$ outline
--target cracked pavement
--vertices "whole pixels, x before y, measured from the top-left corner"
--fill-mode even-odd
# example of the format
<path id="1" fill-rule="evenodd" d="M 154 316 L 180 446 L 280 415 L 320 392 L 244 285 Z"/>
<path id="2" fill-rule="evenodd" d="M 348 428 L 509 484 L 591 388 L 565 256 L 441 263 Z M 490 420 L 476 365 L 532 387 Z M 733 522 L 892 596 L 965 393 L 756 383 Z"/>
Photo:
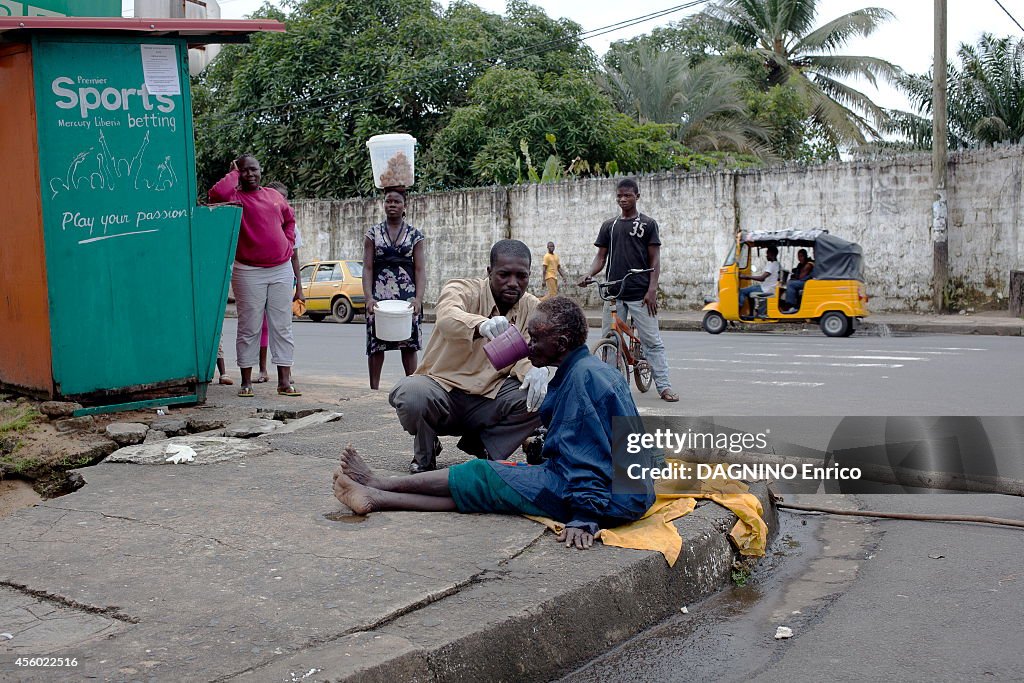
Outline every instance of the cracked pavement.
<path id="1" fill-rule="evenodd" d="M 307 404 L 345 412 L 340 421 L 258 438 L 272 446 L 272 451 L 199 466 L 105 463 L 81 471 L 87 484 L 76 492 L 15 513 L 0 528 L 0 630 L 15 637 L 0 643 L 0 680 L 12 656 L 78 656 L 76 671 L 17 670 L 18 680 L 53 680 L 63 674 L 105 680 L 289 680 L 311 655 L 328 662 L 336 678 L 356 677 L 367 667 L 411 657 L 434 678 L 444 678 L 445 661 L 432 655 L 446 638 L 463 639 L 483 632 L 497 619 L 545 618 L 544 604 L 591 586 L 595 597 L 608 595 L 610 585 L 636 590 L 637 579 L 615 578 L 647 567 L 645 580 L 658 581 L 665 561 L 650 553 L 603 547 L 588 552 L 586 562 L 544 536 L 545 527 L 520 517 L 386 512 L 353 519 L 331 495 L 333 460 L 351 440 L 374 468 L 401 473 L 411 457 L 411 438 L 402 431 L 383 393 L 341 384 L 307 386 Z M 718 527 L 731 525 L 729 513 L 719 510 L 704 522 L 694 518 L 688 544 L 716 543 L 720 558 L 707 564 L 708 586 L 726 574 L 731 551 Z M 637 613 L 640 626 L 659 616 L 633 607 L 628 596 L 613 600 L 612 612 Z M 442 466 L 467 458 L 446 438 Z M 210 401 L 216 406 L 237 400 L 228 390 L 213 386 Z M 690 567 L 685 579 L 698 585 L 701 568 Z"/>
<path id="2" fill-rule="evenodd" d="M 376 466 L 400 471 L 411 456 L 411 439 L 400 430 L 384 395 L 350 391 L 343 420 L 267 439 L 276 449 L 267 454 L 197 467 L 105 463 L 82 471 L 87 485 L 79 491 L 7 517 L 0 534 L 5 559 L 0 570 L 0 630 L 16 637 L 0 644 L 4 655 L 61 656 L 73 651 L 83 660 L 79 672 L 91 670 L 101 678 L 186 670 L 197 679 L 214 678 L 282 653 L 376 627 L 480 580 L 489 568 L 519 554 L 542 534 L 544 528 L 527 520 L 485 516 L 382 514 L 351 524 L 324 517 L 345 511 L 330 492 L 333 461 L 343 444 L 354 440 Z M 43 621 L 31 611 L 40 607 L 63 615 Z M 445 455 L 466 457 L 451 447 Z M 125 615 L 124 622 L 102 612 Z"/>

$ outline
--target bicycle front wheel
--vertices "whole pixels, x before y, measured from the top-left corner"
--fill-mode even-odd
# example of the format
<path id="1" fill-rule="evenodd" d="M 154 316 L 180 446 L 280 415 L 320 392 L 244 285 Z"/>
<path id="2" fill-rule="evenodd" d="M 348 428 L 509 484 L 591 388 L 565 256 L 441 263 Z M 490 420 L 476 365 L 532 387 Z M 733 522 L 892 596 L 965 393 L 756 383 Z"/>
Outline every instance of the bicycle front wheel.
<path id="1" fill-rule="evenodd" d="M 621 351 L 616 341 L 612 339 L 604 339 L 595 346 L 592 353 L 605 363 L 615 368 L 622 376 L 625 381 L 629 384 L 629 376 L 628 367 L 624 355 Z"/>
<path id="2" fill-rule="evenodd" d="M 653 378 L 653 372 L 650 363 L 646 358 L 641 344 L 635 341 L 631 342 L 631 352 L 635 361 L 633 368 L 633 374 L 635 383 L 640 392 L 645 393 L 651 389 Z M 635 335 L 635 326 L 633 329 Z"/>
<path id="3" fill-rule="evenodd" d="M 637 361 L 633 369 L 635 382 L 638 389 L 643 393 L 649 391 L 652 385 L 653 375 L 649 362 L 645 358 Z"/>

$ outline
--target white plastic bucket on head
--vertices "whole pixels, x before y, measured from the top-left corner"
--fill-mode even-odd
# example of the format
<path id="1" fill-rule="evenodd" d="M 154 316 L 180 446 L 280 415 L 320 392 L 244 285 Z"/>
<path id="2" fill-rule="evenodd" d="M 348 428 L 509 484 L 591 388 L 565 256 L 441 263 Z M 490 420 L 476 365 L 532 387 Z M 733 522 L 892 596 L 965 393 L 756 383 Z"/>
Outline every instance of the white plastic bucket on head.
<path id="1" fill-rule="evenodd" d="M 413 308 L 410 302 L 399 300 L 377 301 L 373 314 L 375 335 L 381 341 L 403 341 L 409 339 L 412 334 Z"/>
<path id="2" fill-rule="evenodd" d="M 394 187 L 411 187 L 414 182 L 414 151 L 417 140 L 412 136 L 404 133 L 393 134 L 375 135 L 368 140 L 366 144 L 370 153 L 374 182 L 377 188 Z"/>

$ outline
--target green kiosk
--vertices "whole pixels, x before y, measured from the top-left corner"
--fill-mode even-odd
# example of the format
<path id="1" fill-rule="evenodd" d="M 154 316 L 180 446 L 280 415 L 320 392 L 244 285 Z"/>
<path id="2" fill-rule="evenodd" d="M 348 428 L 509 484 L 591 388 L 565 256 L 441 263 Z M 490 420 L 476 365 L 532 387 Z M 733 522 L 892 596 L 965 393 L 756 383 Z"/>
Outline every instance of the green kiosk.
<path id="1" fill-rule="evenodd" d="M 0 16 L 0 146 L 6 157 L 0 168 L 0 215 L 4 216 L 0 242 L 0 384 L 39 396 L 80 401 L 85 407 L 79 414 L 170 404 L 201 402 L 212 379 L 241 212 L 240 207 L 198 207 L 195 167 L 187 50 L 190 44 L 238 42 L 257 31 L 284 31 L 283 23 L 264 20 L 187 20 Z"/>

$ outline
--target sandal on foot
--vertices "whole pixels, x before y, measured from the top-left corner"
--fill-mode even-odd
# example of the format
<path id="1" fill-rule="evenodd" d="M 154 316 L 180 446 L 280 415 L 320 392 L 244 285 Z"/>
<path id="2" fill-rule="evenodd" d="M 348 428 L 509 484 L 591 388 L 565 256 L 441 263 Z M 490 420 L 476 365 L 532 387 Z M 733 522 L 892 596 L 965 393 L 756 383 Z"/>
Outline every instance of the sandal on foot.
<path id="1" fill-rule="evenodd" d="M 218 378 L 218 383 L 222 385 L 233 385 L 234 383 L 232 379 L 223 375 Z"/>
<path id="2" fill-rule="evenodd" d="M 678 394 L 667 388 L 660 393 L 661 399 L 667 402 L 677 402 L 680 400 Z"/>
<path id="3" fill-rule="evenodd" d="M 293 397 L 302 395 L 302 393 L 296 389 L 294 385 L 290 385 L 287 387 L 278 387 L 277 392 L 280 395 L 289 396 Z"/>
<path id="4" fill-rule="evenodd" d="M 253 381 L 256 383 L 265 383 L 269 381 L 269 377 L 268 376 L 260 375 Z"/>
<path id="5" fill-rule="evenodd" d="M 237 395 L 240 397 L 247 398 L 253 397 L 255 396 L 252 386 L 243 386 L 239 390 Z"/>

